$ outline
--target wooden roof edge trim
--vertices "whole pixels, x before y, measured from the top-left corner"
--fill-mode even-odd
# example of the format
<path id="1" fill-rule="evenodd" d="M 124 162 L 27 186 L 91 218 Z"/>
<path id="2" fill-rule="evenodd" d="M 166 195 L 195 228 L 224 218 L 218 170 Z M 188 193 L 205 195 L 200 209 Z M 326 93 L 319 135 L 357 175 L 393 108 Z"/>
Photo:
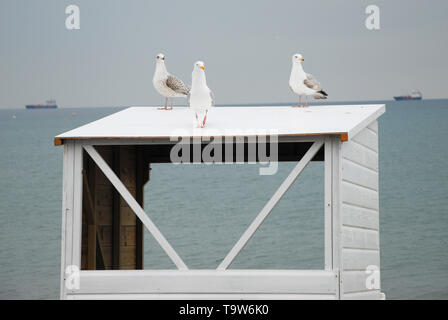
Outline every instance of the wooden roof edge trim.
<path id="1" fill-rule="evenodd" d="M 349 140 L 349 138 L 348 133 L 340 133 L 340 140 L 341 142 L 345 142 Z M 54 140 L 54 146 L 59 146 L 63 145 L 63 139 L 61 138 L 55 137 Z M 84 139 L 82 138 L 70 138 L 76 140 L 80 139 L 79 140 Z M 106 138 L 89 138 L 92 139 L 108 139 Z M 140 139 L 145 139 L 145 137 L 141 137 Z M 122 138 L 116 138 L 119 139 L 124 139 Z M 90 139 L 88 138 L 83 138 L 86 139 Z M 152 138 L 150 139 L 154 139 L 156 138 Z M 138 139 L 140 138 L 135 138 Z"/>
<path id="2" fill-rule="evenodd" d="M 156 140 L 161 139 L 167 139 L 171 137 L 66 137 L 68 138 L 63 138 L 65 139 L 76 140 L 102 139 L 107 140 L 113 140 L 117 139 L 118 140 L 127 139 L 131 140 L 152 139 Z M 312 134 L 317 136 L 322 135 L 340 135 L 340 142 L 344 142 L 349 140 L 349 136 L 348 132 L 339 132 L 341 133 L 327 134 Z M 55 146 L 59 146 L 63 145 L 63 139 L 59 137 L 55 137 L 54 140 L 54 144 Z M 277 135 L 280 136 L 307 136 L 309 135 L 294 134 L 296 135 L 283 134 L 285 135 Z"/>
<path id="3" fill-rule="evenodd" d="M 169 139 L 176 136 L 69 136 L 61 137 L 57 136 L 54 138 L 55 142 L 55 146 L 60 144 L 56 144 L 56 140 L 89 140 L 93 139 L 98 140 L 125 140 L 123 139 L 132 140 L 144 140 L 149 139 L 160 140 Z M 273 136 L 284 137 L 307 137 L 327 135 L 334 136 L 348 134 L 348 132 L 333 132 L 329 133 L 323 132 L 321 133 L 315 133 L 307 134 L 309 133 L 289 134 L 278 134 Z M 263 136 L 260 134 L 248 135 L 242 134 L 244 135 L 235 135 L 231 137 L 254 137 Z M 224 138 L 227 136 L 212 136 L 184 136 L 190 138 L 195 138 L 206 137 L 213 138 L 217 137 Z M 178 135 L 182 138 L 183 136 Z"/>
<path id="4" fill-rule="evenodd" d="M 63 145 L 63 140 L 61 138 L 55 137 L 54 140 L 54 144 L 55 146 L 59 146 Z"/>

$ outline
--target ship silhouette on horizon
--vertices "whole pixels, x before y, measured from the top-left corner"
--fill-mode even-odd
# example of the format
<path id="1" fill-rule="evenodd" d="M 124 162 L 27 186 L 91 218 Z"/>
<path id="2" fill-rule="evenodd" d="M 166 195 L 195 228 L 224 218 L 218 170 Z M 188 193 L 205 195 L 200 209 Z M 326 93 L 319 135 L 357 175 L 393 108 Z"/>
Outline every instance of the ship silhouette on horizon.
<path id="1" fill-rule="evenodd" d="M 36 104 L 26 105 L 26 109 L 54 109 L 58 108 L 57 104 L 55 99 L 51 99 L 46 101 L 46 104 Z"/>
<path id="2" fill-rule="evenodd" d="M 396 101 L 411 100 L 422 100 L 422 93 L 418 90 L 414 90 L 410 95 L 396 96 L 394 96 L 394 98 Z"/>

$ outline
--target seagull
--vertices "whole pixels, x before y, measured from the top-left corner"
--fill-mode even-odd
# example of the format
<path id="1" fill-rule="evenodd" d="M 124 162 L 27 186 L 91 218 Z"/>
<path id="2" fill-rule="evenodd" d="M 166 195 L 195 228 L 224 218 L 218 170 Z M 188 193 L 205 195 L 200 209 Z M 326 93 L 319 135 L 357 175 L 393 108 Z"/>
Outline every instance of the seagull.
<path id="1" fill-rule="evenodd" d="M 301 54 L 294 54 L 292 57 L 292 66 L 289 84 L 290 87 L 293 92 L 299 95 L 299 103 L 296 107 L 308 107 L 308 96 L 312 96 L 316 99 L 327 99 L 327 93 L 320 88 L 320 83 L 315 79 L 313 75 L 305 73 L 302 66 L 304 59 Z M 305 94 L 306 100 L 305 105 L 301 105 L 301 96 Z"/>
<path id="2" fill-rule="evenodd" d="M 189 103 L 190 108 L 195 112 L 196 119 L 198 128 L 204 128 L 206 122 L 208 110 L 214 105 L 214 96 L 212 92 L 208 87 L 206 82 L 205 69 L 204 63 L 202 61 L 198 61 L 194 63 L 194 68 L 192 74 L 192 84 L 190 92 Z M 202 121 L 198 120 L 202 118 Z"/>
<path id="3" fill-rule="evenodd" d="M 189 93 L 189 88 L 183 81 L 176 77 L 168 73 L 165 64 L 165 56 L 161 53 L 156 56 L 156 67 L 153 79 L 153 84 L 155 88 L 161 95 L 165 97 L 165 107 L 158 109 L 165 110 L 173 110 L 173 97 L 187 97 Z M 172 107 L 168 108 L 168 98 L 171 98 L 171 106 Z"/>

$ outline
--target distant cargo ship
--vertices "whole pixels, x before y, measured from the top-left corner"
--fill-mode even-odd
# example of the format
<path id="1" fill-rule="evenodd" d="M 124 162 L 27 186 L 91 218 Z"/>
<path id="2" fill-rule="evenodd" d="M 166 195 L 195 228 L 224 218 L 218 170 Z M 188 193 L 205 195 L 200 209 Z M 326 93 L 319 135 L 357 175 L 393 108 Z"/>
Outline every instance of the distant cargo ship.
<path id="1" fill-rule="evenodd" d="M 414 90 L 410 95 L 398 96 L 394 96 L 394 98 L 396 101 L 409 100 L 422 100 L 422 94 L 420 91 L 416 90 Z"/>
<path id="2" fill-rule="evenodd" d="M 57 107 L 56 101 L 54 100 L 50 100 L 46 101 L 46 104 L 42 104 L 26 105 L 26 109 L 56 109 Z"/>

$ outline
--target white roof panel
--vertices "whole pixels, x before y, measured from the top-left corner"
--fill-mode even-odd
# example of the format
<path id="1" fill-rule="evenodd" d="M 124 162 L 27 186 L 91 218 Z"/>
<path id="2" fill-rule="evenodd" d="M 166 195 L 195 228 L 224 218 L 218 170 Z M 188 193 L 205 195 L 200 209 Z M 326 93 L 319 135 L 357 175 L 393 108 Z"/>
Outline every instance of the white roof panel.
<path id="1" fill-rule="evenodd" d="M 63 139 L 111 139 L 116 138 L 139 139 L 147 139 L 168 138 L 172 136 L 189 136 L 193 137 L 202 136 L 235 136 L 235 132 L 241 132 L 241 135 L 246 135 L 250 132 L 257 134 L 264 132 L 271 132 L 280 136 L 301 136 L 326 134 L 335 135 L 341 135 L 342 140 L 349 139 L 385 112 L 385 105 L 327 105 L 323 106 L 312 106 L 308 108 L 294 108 L 282 106 L 258 107 L 213 107 L 208 114 L 206 128 L 195 128 L 195 120 L 193 111 L 185 107 L 178 107 L 170 111 L 160 110 L 154 107 L 131 107 L 98 120 L 59 135 L 55 137 L 55 144 L 61 144 Z"/>

